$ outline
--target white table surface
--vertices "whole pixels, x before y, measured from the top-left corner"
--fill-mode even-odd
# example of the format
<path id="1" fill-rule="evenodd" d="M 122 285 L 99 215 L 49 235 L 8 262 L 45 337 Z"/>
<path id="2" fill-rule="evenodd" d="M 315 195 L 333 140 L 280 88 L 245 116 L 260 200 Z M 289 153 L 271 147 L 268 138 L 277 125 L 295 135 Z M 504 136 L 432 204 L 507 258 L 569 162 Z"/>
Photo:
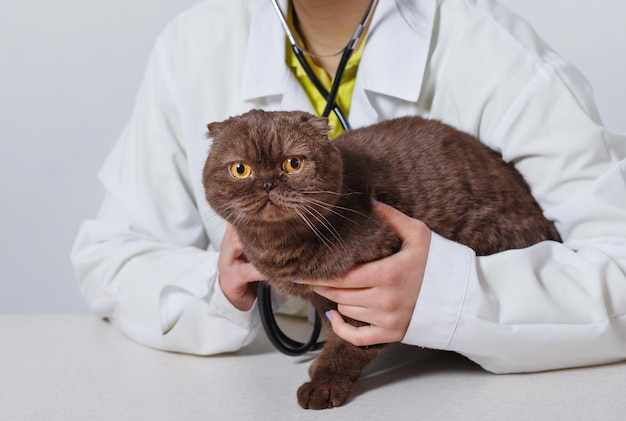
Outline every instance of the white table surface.
<path id="1" fill-rule="evenodd" d="M 321 411 L 301 410 L 296 401 L 295 391 L 306 379 L 311 357 L 287 357 L 275 351 L 263 334 L 249 347 L 235 354 L 210 357 L 199 357 L 152 350 L 130 341 L 105 322 L 91 315 L 1 315 L 0 323 L 0 421 L 59 420 L 69 421 L 132 420 L 375 420 L 626 420 L 626 363 L 524 375 L 491 375 L 458 355 L 397 346 L 380 359 L 354 387 L 352 396 L 344 407 Z M 307 328 L 292 320 L 286 320 L 293 326 Z"/>

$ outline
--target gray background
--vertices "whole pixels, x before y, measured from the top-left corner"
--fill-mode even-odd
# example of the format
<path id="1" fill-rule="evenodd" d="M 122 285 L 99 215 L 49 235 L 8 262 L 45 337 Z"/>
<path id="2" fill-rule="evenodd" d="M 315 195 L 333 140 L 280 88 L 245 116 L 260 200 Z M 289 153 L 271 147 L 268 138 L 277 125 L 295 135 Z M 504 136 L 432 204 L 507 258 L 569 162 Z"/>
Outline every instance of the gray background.
<path id="1" fill-rule="evenodd" d="M 51 313 L 88 311 L 77 289 L 69 259 L 70 250 L 80 222 L 96 213 L 102 194 L 94 175 L 120 133 L 129 115 L 153 41 L 165 24 L 181 11 L 200 1 L 196 0 L 107 0 L 0 0 L 0 162 L 0 313 Z M 527 19 L 547 42 L 580 69 L 592 83 L 599 110 L 608 128 L 618 132 L 626 132 L 626 16 L 626 3 L 622 0 L 573 1 L 569 0 L 502 0 L 505 4 Z"/>

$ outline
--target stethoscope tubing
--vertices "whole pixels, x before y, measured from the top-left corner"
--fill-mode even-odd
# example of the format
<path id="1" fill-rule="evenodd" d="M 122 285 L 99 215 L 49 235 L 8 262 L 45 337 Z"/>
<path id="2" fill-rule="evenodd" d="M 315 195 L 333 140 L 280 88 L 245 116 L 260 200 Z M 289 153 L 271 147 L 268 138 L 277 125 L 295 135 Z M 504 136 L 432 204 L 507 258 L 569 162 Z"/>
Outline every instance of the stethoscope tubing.
<path id="1" fill-rule="evenodd" d="M 291 356 L 298 356 L 303 355 L 311 351 L 316 351 L 320 349 L 324 346 L 325 342 L 318 342 L 322 326 L 321 320 L 319 314 L 315 312 L 315 319 L 313 329 L 307 342 L 304 343 L 296 341 L 287 336 L 279 326 L 275 318 L 271 301 L 271 289 L 266 282 L 262 281 L 258 283 L 257 294 L 261 321 L 267 336 L 273 346 L 283 354 Z"/>
<path id="2" fill-rule="evenodd" d="M 306 60 L 302 51 L 296 44 L 292 44 L 291 47 L 295 55 L 308 77 L 322 96 L 326 101 L 326 106 L 324 111 L 321 116 L 327 118 L 332 110 L 334 112 L 344 130 L 350 130 L 351 128 L 348 121 L 340 107 L 335 102 L 338 92 L 339 83 L 337 83 L 345 70 L 345 64 L 342 68 L 338 66 L 337 75 L 329 93 L 319 80 Z M 345 51 L 342 56 L 342 60 L 346 55 Z"/>
<path id="3" fill-rule="evenodd" d="M 307 75 L 318 91 L 326 101 L 326 106 L 321 116 L 328 117 L 331 111 L 334 112 L 344 130 L 350 130 L 350 125 L 347 118 L 344 113 L 336 102 L 337 97 L 342 78 L 349 60 L 355 48 L 357 43 L 378 3 L 378 0 L 373 0 L 343 51 L 341 59 L 336 71 L 330 93 L 321 83 L 311 68 L 305 57 L 302 49 L 298 44 L 276 0 L 270 0 L 273 7 L 285 34 L 297 59 Z"/>

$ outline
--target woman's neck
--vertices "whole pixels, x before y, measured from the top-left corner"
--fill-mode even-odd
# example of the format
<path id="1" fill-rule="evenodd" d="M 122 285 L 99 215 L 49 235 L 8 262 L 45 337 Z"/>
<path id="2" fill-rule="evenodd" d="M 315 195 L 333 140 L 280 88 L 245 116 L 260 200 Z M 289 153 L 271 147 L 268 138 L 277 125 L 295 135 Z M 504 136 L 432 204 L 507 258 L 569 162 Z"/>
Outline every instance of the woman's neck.
<path id="1" fill-rule="evenodd" d="M 314 61 L 328 73 L 333 78 L 342 54 L 334 54 L 341 51 L 346 45 L 369 7 L 371 0 L 292 0 L 295 15 L 294 20 L 297 24 L 299 33 L 305 44 L 305 49 L 319 57 L 312 57 Z"/>

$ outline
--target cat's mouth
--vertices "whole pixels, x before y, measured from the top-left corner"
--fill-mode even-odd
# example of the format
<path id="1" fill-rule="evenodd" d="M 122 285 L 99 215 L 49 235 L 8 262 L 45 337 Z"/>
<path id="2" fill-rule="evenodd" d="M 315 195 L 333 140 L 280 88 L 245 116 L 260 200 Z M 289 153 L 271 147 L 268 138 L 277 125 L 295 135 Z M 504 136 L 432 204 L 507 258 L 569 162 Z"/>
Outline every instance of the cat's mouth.
<path id="1" fill-rule="evenodd" d="M 273 221 L 282 220 L 286 218 L 284 208 L 276 203 L 268 196 L 264 203 L 263 203 L 258 210 L 257 215 L 261 217 L 261 219 L 268 221 Z"/>

